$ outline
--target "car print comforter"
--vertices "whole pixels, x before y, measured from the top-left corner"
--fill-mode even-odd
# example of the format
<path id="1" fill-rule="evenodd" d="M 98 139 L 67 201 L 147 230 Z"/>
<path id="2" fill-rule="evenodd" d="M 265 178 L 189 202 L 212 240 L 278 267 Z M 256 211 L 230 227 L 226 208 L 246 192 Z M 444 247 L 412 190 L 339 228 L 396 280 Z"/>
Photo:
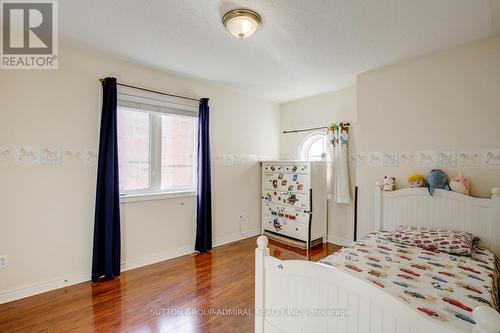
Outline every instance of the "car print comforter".
<path id="1" fill-rule="evenodd" d="M 440 321 L 454 330 L 464 332 L 471 332 L 475 323 L 472 317 L 472 310 L 477 306 L 486 305 L 498 310 L 498 279 L 500 275 L 498 261 L 492 252 L 484 249 L 478 249 L 469 257 L 452 255 L 442 252 L 433 252 L 414 246 L 392 242 L 384 238 L 384 232 L 377 232 L 368 235 L 362 239 L 321 260 L 320 263 L 336 267 L 352 275 L 366 280 L 404 302 L 424 316 Z"/>

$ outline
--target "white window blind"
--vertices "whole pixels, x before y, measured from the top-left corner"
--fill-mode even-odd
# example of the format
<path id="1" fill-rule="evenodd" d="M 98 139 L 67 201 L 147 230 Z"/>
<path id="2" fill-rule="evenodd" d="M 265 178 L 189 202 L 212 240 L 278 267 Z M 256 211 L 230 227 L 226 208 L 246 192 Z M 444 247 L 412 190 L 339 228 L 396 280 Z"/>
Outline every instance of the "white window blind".
<path id="1" fill-rule="evenodd" d="M 118 150 L 121 194 L 126 196 L 181 192 L 194 192 L 196 188 L 196 162 L 198 102 L 131 88 L 119 86 L 118 91 Z"/>

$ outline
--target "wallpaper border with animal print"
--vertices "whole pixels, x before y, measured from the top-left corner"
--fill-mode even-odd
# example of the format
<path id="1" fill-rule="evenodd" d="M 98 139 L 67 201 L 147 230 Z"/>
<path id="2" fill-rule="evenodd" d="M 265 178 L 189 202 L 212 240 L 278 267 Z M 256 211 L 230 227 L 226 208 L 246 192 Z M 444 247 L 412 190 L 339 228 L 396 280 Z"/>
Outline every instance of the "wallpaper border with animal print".
<path id="1" fill-rule="evenodd" d="M 441 168 L 445 169 L 454 168 L 500 168 L 500 148 L 489 148 L 487 149 L 452 149 L 430 150 L 400 151 L 402 152 L 364 152 L 352 154 L 350 158 L 350 162 L 359 168 L 368 167 L 372 168 L 383 167 L 407 167 L 430 168 Z"/>
<path id="2" fill-rule="evenodd" d="M 34 145 L 0 144 L 0 166 L 5 165 L 52 165 L 73 164 L 75 163 L 92 166 L 97 164 L 97 150 L 93 148 L 85 148 L 83 149 L 71 147 L 64 148 L 58 145 L 48 145 L 42 146 Z"/>

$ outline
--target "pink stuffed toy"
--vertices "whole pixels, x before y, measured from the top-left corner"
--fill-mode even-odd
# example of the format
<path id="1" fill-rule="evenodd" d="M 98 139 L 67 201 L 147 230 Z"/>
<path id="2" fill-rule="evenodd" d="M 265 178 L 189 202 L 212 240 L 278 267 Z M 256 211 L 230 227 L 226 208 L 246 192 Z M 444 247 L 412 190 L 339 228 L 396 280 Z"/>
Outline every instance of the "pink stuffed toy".
<path id="1" fill-rule="evenodd" d="M 449 185 L 452 191 L 453 191 L 467 195 L 469 195 L 469 190 L 471 185 L 470 181 L 466 178 L 465 178 L 460 174 L 456 177 L 451 179 Z"/>

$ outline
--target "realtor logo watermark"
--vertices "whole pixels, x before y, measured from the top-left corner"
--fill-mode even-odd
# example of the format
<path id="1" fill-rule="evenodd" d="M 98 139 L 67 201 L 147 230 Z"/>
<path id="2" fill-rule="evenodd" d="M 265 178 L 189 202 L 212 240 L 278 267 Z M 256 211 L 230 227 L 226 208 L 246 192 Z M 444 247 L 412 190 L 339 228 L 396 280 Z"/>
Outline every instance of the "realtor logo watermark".
<path id="1" fill-rule="evenodd" d="M 29 1 L 9 0 L 0 0 L 0 11 L 2 32 L 1 35 L 0 69 L 58 69 L 58 21 L 57 0 L 33 0 Z"/>

